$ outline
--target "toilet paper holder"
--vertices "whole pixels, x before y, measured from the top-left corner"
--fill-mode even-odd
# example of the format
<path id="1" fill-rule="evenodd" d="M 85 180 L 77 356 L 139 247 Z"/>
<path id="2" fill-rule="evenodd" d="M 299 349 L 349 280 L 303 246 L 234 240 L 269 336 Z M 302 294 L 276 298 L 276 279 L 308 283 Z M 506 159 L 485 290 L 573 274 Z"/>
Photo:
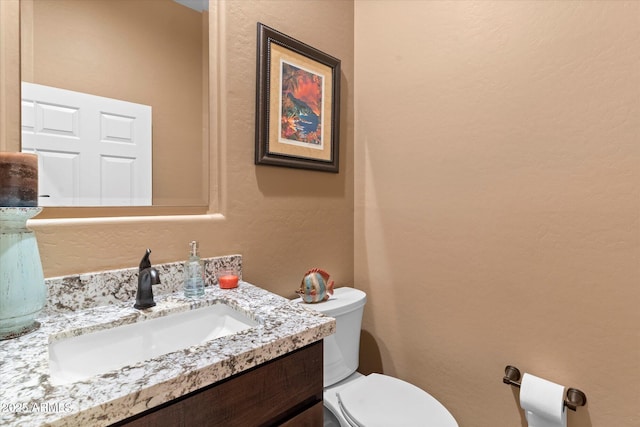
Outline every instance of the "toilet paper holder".
<path id="1" fill-rule="evenodd" d="M 566 396 L 564 401 L 564 405 L 575 412 L 578 406 L 584 406 L 587 401 L 586 395 L 581 390 L 574 388 L 568 388 L 566 392 Z M 520 388 L 521 386 L 520 382 L 521 374 L 518 368 L 510 365 L 505 366 L 505 375 L 503 378 L 503 383 Z"/>

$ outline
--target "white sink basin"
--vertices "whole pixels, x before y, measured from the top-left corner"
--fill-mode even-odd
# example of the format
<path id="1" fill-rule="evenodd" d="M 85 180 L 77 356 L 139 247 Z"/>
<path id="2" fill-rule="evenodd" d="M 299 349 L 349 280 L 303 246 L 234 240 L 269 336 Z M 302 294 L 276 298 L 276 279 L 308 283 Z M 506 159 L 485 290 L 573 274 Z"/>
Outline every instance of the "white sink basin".
<path id="1" fill-rule="evenodd" d="M 208 341 L 236 333 L 256 326 L 257 322 L 225 304 L 215 304 L 209 306 L 130 324 L 123 325 L 74 337 L 62 339 L 49 344 L 49 358 L 50 376 L 53 386 L 71 383 L 160 356 L 169 353 L 202 344 Z"/>

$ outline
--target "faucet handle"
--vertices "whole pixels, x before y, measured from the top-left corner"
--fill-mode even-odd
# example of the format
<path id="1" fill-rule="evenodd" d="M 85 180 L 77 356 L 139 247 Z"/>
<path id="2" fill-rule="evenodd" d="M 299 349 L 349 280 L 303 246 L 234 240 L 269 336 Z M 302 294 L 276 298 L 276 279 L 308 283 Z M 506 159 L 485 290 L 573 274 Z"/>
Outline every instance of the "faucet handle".
<path id="1" fill-rule="evenodd" d="M 160 276 L 158 271 L 156 268 L 152 267 L 149 268 L 149 273 L 151 280 L 151 285 L 154 285 L 161 284 Z"/>

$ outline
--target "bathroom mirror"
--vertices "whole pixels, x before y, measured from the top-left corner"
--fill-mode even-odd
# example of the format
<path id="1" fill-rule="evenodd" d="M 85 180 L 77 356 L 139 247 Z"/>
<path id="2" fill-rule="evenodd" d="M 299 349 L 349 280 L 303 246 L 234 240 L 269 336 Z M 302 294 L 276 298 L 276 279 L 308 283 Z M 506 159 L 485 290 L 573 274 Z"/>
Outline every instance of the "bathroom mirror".
<path id="1" fill-rule="evenodd" d="M 43 145 L 53 138 L 56 142 L 35 148 L 40 155 L 40 180 L 48 180 L 56 174 L 64 177 L 63 183 L 58 185 L 68 193 L 83 187 L 93 194 L 78 199 L 62 198 L 60 203 L 41 198 L 41 206 L 105 206 L 208 207 L 209 183 L 209 24 L 208 0 L 20 0 L 20 22 L 21 78 L 23 83 L 63 90 L 55 100 L 37 100 L 22 96 L 22 151 L 34 151 L 32 141 L 38 132 L 47 137 L 39 140 Z M 141 169 L 134 164 L 130 166 L 126 154 L 113 156 L 112 178 L 105 174 L 110 171 L 103 162 L 93 163 L 91 167 L 80 168 L 77 152 L 60 143 L 76 139 L 84 144 L 87 126 L 83 121 L 90 115 L 75 107 L 74 101 L 63 98 L 66 92 L 99 99 L 114 100 L 148 107 L 150 111 L 149 129 L 150 145 L 149 196 L 146 202 L 111 199 L 102 204 L 98 195 L 87 189 L 87 182 L 100 178 L 94 187 L 98 194 L 106 188 L 123 188 L 138 185 L 139 179 L 128 180 L 128 172 Z M 127 113 L 107 110 L 100 104 L 95 110 L 104 114 L 96 120 L 98 140 L 110 138 L 122 147 L 131 145 L 129 134 L 143 126 L 133 122 Z"/>

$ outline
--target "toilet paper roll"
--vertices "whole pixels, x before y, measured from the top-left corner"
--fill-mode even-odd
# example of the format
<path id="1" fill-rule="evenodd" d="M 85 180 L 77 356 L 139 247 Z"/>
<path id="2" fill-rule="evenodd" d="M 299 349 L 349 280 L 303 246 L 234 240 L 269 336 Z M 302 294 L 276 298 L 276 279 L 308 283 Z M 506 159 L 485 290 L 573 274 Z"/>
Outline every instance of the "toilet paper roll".
<path id="1" fill-rule="evenodd" d="M 520 404 L 524 411 L 529 427 L 566 427 L 567 423 L 566 418 L 566 411 L 564 405 L 565 386 L 560 385 L 527 373 L 525 373 L 521 382 L 520 397 Z"/>

